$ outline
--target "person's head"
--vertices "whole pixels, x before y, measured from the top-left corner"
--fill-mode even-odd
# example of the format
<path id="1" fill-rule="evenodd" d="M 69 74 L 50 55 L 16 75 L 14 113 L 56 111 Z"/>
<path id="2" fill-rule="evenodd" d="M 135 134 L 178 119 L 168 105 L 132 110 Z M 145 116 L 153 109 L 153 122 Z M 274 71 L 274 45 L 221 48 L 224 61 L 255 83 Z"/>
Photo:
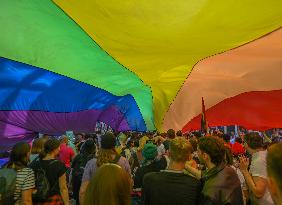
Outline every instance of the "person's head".
<path id="1" fill-rule="evenodd" d="M 195 138 L 198 139 L 202 137 L 201 132 L 193 132 L 193 136 L 197 137 Z"/>
<path id="2" fill-rule="evenodd" d="M 231 138 L 230 135 L 226 134 L 224 134 L 223 133 L 222 138 L 226 143 L 229 143 Z"/>
<path id="3" fill-rule="evenodd" d="M 237 137 L 235 140 L 235 142 L 242 144 L 243 142 L 241 137 Z"/>
<path id="4" fill-rule="evenodd" d="M 45 155 L 50 155 L 54 156 L 54 157 L 58 155 L 60 151 L 60 141 L 55 138 L 50 138 L 45 142 L 44 146 L 44 150 L 40 153 L 40 157 L 43 158 L 47 156 Z"/>
<path id="5" fill-rule="evenodd" d="M 277 204 L 281 204 L 282 202 L 282 153 L 282 143 L 272 144 L 268 149 L 267 158 L 267 168 L 269 185 L 270 191 L 273 199 L 276 203 Z"/>
<path id="6" fill-rule="evenodd" d="M 43 134 L 42 138 L 46 141 L 50 138 L 49 135 L 45 134 Z"/>
<path id="7" fill-rule="evenodd" d="M 176 138 L 175 137 L 175 131 L 173 129 L 169 129 L 167 132 L 167 138 L 172 139 Z"/>
<path id="8" fill-rule="evenodd" d="M 131 180 L 129 176 L 119 165 L 113 164 L 108 164 L 103 165 L 99 168 L 94 176 L 91 180 L 87 188 L 85 195 L 84 201 L 83 205 L 130 205 L 131 203 L 131 196 L 130 196 L 132 188 Z"/>
<path id="9" fill-rule="evenodd" d="M 189 141 L 193 149 L 192 148 L 192 152 L 196 152 L 197 150 L 198 143 L 197 140 L 193 139 L 190 139 Z"/>
<path id="10" fill-rule="evenodd" d="M 84 134 L 80 133 L 76 134 L 76 135 L 75 139 L 76 137 L 76 142 L 81 142 L 84 138 Z"/>
<path id="11" fill-rule="evenodd" d="M 139 151 L 143 150 L 144 147 L 148 140 L 149 140 L 147 136 L 145 135 L 141 137 L 139 141 L 139 145 L 138 150 L 141 150 Z"/>
<path id="12" fill-rule="evenodd" d="M 258 151 L 259 150 L 263 149 L 263 139 L 259 134 L 255 132 L 251 132 L 251 133 L 246 134 L 244 137 L 245 144 L 244 145 L 247 151 L 251 154 L 252 154 Z"/>
<path id="13" fill-rule="evenodd" d="M 200 162 L 208 166 L 213 165 L 217 166 L 224 162 L 225 152 L 225 148 L 223 140 L 222 140 L 219 138 L 214 136 L 211 136 L 207 137 L 203 137 L 199 139 L 198 146 L 198 154 Z"/>
<path id="14" fill-rule="evenodd" d="M 44 149 L 44 143 L 47 141 L 43 138 L 38 138 L 34 140 L 32 144 L 31 153 L 32 154 L 40 154 Z"/>
<path id="15" fill-rule="evenodd" d="M 14 145 L 10 154 L 10 158 L 7 166 L 10 168 L 13 168 L 17 170 L 25 167 L 28 165 L 30 154 L 30 145 L 26 142 L 19 142 Z"/>
<path id="16" fill-rule="evenodd" d="M 177 137 L 177 138 L 171 140 L 169 146 L 169 157 L 171 161 L 179 163 L 184 163 L 189 160 L 191 159 L 192 147 L 190 143 L 186 139 L 181 137 Z"/>
<path id="17" fill-rule="evenodd" d="M 116 155 L 117 155 L 117 153 L 115 149 L 116 144 L 116 140 L 115 135 L 109 132 L 101 136 L 101 149 L 99 149 L 97 158 L 97 162 L 96 162 L 98 167 L 106 163 L 112 162 L 113 160 L 113 156 Z"/>
<path id="18" fill-rule="evenodd" d="M 90 138 L 88 139 L 82 144 L 80 152 L 85 155 L 95 155 L 96 151 L 96 145 L 94 140 Z"/>
<path id="19" fill-rule="evenodd" d="M 68 145 L 68 137 L 65 135 L 63 135 L 62 137 L 61 135 L 60 142 L 65 144 Z"/>
<path id="20" fill-rule="evenodd" d="M 130 148 L 134 147 L 134 141 L 131 139 L 127 141 L 126 146 L 126 147 L 130 149 Z"/>
<path id="21" fill-rule="evenodd" d="M 177 138 L 178 137 L 181 137 L 182 135 L 182 131 L 180 130 L 179 129 L 176 133 Z"/>
<path id="22" fill-rule="evenodd" d="M 145 160 L 154 160 L 156 157 L 158 153 L 157 148 L 157 146 L 152 143 L 149 143 L 145 144 L 145 145 L 142 151 L 142 156 L 143 156 Z"/>
<path id="23" fill-rule="evenodd" d="M 119 143 L 122 145 L 125 145 L 127 140 L 127 136 L 123 133 L 120 133 L 118 136 Z"/>

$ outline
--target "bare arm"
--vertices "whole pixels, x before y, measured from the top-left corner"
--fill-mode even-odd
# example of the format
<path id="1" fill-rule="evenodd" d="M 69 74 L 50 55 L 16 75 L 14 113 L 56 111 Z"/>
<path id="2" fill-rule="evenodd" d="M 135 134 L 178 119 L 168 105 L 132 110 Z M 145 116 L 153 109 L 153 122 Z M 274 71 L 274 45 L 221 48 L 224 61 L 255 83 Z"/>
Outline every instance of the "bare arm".
<path id="1" fill-rule="evenodd" d="M 21 201 L 21 205 L 32 205 L 32 195 L 33 189 L 27 189 L 29 190 L 25 190 L 21 192 L 21 196 L 22 200 Z"/>
<path id="2" fill-rule="evenodd" d="M 261 177 L 252 177 L 248 171 L 246 170 L 247 171 L 242 171 L 242 172 L 244 176 L 249 189 L 257 198 L 260 198 L 264 196 L 266 190 L 267 184 L 267 180 Z"/>
<path id="3" fill-rule="evenodd" d="M 241 157 L 240 160 L 239 167 L 241 171 L 244 176 L 246 183 L 248 187 L 249 191 L 253 193 L 255 197 L 260 198 L 264 196 L 267 186 L 267 180 L 261 177 L 256 177 L 255 175 L 253 178 L 247 169 L 249 164 L 249 160 L 247 158 L 243 157 Z"/>
<path id="4" fill-rule="evenodd" d="M 83 200 L 84 200 L 85 193 L 89 183 L 89 181 L 86 181 L 82 182 L 80 189 L 79 196 L 80 205 L 81 204 L 83 204 Z"/>
<path id="5" fill-rule="evenodd" d="M 69 205 L 69 198 L 67 185 L 66 178 L 66 174 L 62 175 L 59 179 L 59 184 L 60 190 L 64 204 L 65 205 Z"/>

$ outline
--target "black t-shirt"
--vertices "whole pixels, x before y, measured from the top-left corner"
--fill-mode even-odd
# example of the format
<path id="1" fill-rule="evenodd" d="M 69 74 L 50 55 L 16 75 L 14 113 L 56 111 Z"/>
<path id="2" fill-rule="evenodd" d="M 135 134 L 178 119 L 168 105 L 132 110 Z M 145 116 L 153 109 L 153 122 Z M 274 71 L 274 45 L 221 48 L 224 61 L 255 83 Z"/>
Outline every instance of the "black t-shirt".
<path id="1" fill-rule="evenodd" d="M 135 174 L 134 181 L 134 188 L 141 188 L 142 186 L 143 178 L 145 174 L 152 172 L 158 172 L 166 168 L 166 161 L 164 157 L 162 157 L 161 160 L 157 161 L 154 161 L 149 164 L 138 168 Z"/>
<path id="2" fill-rule="evenodd" d="M 165 171 L 149 173 L 144 176 L 143 184 L 142 197 L 142 204 L 145 205 L 194 205 L 198 204 L 199 196 L 200 196 L 201 188 L 200 181 L 190 176 L 186 175 L 182 172 L 175 172 L 164 170 Z"/>
<path id="3" fill-rule="evenodd" d="M 30 167 L 34 170 L 36 177 L 36 172 L 40 167 L 45 170 L 46 176 L 49 182 L 50 186 L 50 196 L 56 195 L 59 194 L 60 196 L 59 179 L 67 170 L 67 169 L 64 164 L 61 161 L 53 159 L 51 160 L 38 160 L 32 163 L 31 163 Z"/>

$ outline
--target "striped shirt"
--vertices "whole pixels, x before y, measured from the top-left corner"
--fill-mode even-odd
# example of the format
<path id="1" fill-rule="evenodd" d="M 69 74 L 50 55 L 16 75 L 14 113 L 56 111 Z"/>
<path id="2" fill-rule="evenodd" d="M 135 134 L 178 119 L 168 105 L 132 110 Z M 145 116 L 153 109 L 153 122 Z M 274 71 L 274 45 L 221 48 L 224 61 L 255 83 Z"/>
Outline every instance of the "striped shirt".
<path id="1" fill-rule="evenodd" d="M 21 195 L 22 191 L 23 191 L 35 188 L 35 179 L 33 170 L 29 168 L 24 168 L 17 171 L 16 182 L 16 186 L 14 194 L 14 199 L 18 202 L 15 204 L 20 203 L 21 199 Z"/>

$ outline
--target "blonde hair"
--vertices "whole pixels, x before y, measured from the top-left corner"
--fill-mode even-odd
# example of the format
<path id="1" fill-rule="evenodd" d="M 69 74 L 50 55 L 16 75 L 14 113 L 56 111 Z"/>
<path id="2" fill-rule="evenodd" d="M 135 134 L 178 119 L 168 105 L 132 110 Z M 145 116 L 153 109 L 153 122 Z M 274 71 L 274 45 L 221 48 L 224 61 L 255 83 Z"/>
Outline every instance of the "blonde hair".
<path id="1" fill-rule="evenodd" d="M 142 151 L 147 141 L 148 140 L 150 139 L 146 136 L 142 136 L 144 137 L 140 138 L 139 143 L 138 151 Z"/>
<path id="2" fill-rule="evenodd" d="M 129 176 L 119 165 L 113 164 L 108 163 L 101 166 L 97 171 L 93 178 L 91 179 L 86 191 L 83 205 L 131 205 L 131 196 L 130 196 L 132 188 L 131 180 Z"/>
<path id="3" fill-rule="evenodd" d="M 102 149 L 99 149 L 96 163 L 98 167 L 102 166 L 103 164 L 112 162 L 113 160 L 113 156 L 114 156 L 118 155 L 116 151 L 114 150 L 116 149 L 106 149 L 100 148 Z"/>
<path id="4" fill-rule="evenodd" d="M 191 155 L 192 151 L 192 147 L 188 140 L 187 140 L 183 137 L 176 137 L 176 138 L 171 140 L 170 142 L 169 151 L 169 155 L 171 159 L 172 160 L 178 162 L 183 162 L 187 161 L 189 156 Z"/>
<path id="5" fill-rule="evenodd" d="M 35 139 L 32 144 L 31 153 L 32 154 L 40 154 L 44 149 L 44 145 L 46 141 L 44 138 L 37 138 L 39 139 Z"/>

